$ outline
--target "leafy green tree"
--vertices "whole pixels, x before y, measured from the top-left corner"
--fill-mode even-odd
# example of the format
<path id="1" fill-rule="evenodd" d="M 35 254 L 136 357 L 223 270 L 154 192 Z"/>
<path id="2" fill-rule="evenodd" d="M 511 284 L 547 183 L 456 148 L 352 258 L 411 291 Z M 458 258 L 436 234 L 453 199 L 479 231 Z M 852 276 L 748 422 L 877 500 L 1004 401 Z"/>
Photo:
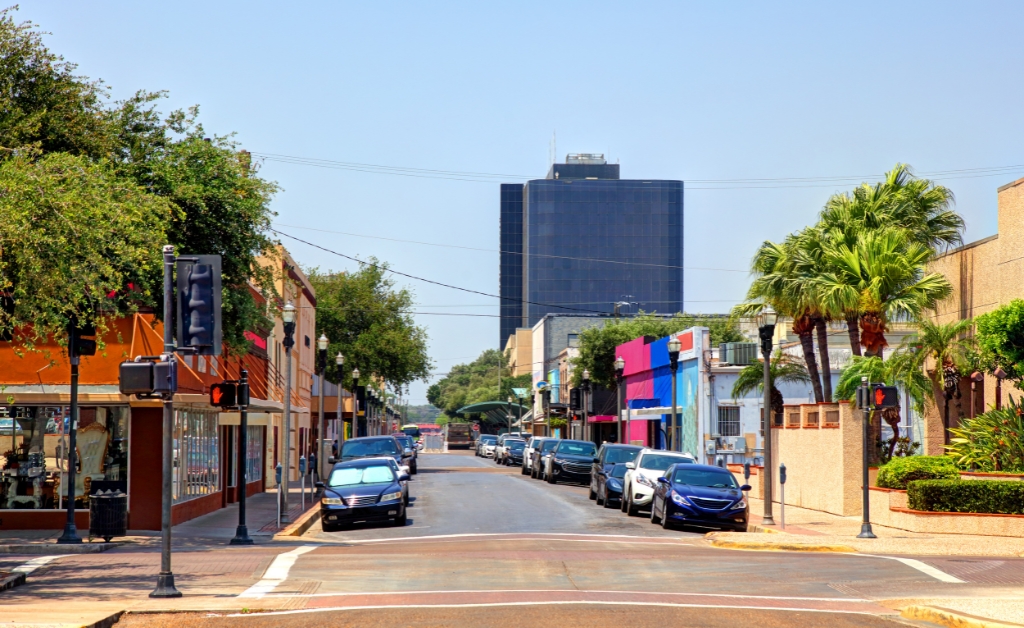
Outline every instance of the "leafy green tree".
<path id="1" fill-rule="evenodd" d="M 927 319 L 921 319 L 917 324 L 917 332 L 904 341 L 915 347 L 923 367 L 924 359 L 931 358 L 936 366 L 927 373 L 932 382 L 930 392 L 936 407 L 940 407 L 940 394 L 945 434 L 948 442 L 948 431 L 951 425 L 949 417 L 949 404 L 954 395 L 959 395 L 959 386 L 963 371 L 968 368 L 971 357 L 971 342 L 966 336 L 973 324 L 969 318 L 944 324 L 939 324 Z"/>
<path id="2" fill-rule="evenodd" d="M 204 128 L 196 123 L 197 108 L 162 116 L 154 104 L 166 94 L 141 92 L 122 102 L 110 103 L 103 84 L 75 74 L 76 66 L 47 49 L 33 23 L 15 23 L 11 9 L 0 11 L 0 157 L 0 161 L 21 160 L 15 168 L 23 170 L 61 155 L 80 159 L 80 184 L 95 189 L 124 190 L 116 202 L 121 204 L 130 192 L 138 202 L 162 208 L 139 216 L 133 225 L 154 243 L 149 259 L 159 259 L 161 244 L 175 244 L 179 253 L 220 254 L 223 267 L 223 338 L 233 352 L 243 353 L 249 344 L 242 334 L 270 327 L 264 311 L 257 305 L 250 285 L 269 298 L 275 296 L 270 271 L 255 262 L 256 257 L 274 252 L 267 231 L 273 214 L 268 206 L 277 186 L 258 177 L 247 156 L 226 137 L 205 138 Z M 135 257 L 127 254 L 123 259 L 111 258 L 110 265 L 121 267 L 133 288 L 120 285 L 89 286 L 91 292 L 105 288 L 135 307 L 151 307 L 160 316 L 161 291 L 162 269 L 159 264 L 136 264 Z M 77 249 L 101 243 L 94 237 L 63 242 L 60 226 L 43 221 L 38 226 L 38 239 L 57 251 L 73 244 Z M 46 283 L 48 277 L 30 274 L 42 268 L 13 259 L 10 246 L 3 254 L 7 266 L 20 268 L 19 284 Z M 44 327 L 66 315 L 67 306 L 53 301 L 51 309 L 42 309 L 38 299 L 30 306 Z M 104 201 L 97 195 L 82 195 L 76 202 L 94 202 L 95 228 L 103 227 Z M 72 304 L 84 299 L 94 303 L 98 317 L 122 314 L 124 310 L 99 305 L 94 297 L 77 292 Z M 26 298 L 11 277 L 0 276 L 0 290 L 15 291 L 15 303 Z M 112 247 L 75 253 L 82 256 L 117 256 L 125 251 Z M 139 234 L 124 234 L 124 240 L 139 240 Z M 95 182 L 85 183 L 82 177 L 95 177 Z M 27 303 L 16 307 L 26 312 Z M 123 224 L 111 219 L 105 224 Z"/>
<path id="3" fill-rule="evenodd" d="M 784 407 L 784 397 L 777 387 L 777 383 L 809 383 L 811 379 L 805 365 L 780 351 L 776 351 L 771 360 L 769 367 L 769 381 L 771 388 L 771 408 L 774 415 L 782 414 Z M 744 367 L 738 375 L 731 392 L 732 398 L 740 398 L 755 390 L 763 393 L 764 377 L 764 360 L 760 360 Z"/>
<path id="4" fill-rule="evenodd" d="M 440 409 L 448 416 L 454 418 L 464 418 L 457 410 L 467 405 L 489 401 L 506 401 L 513 396 L 512 388 L 531 388 L 532 376 L 528 374 L 515 377 L 508 377 L 508 359 L 502 352 L 495 350 L 484 350 L 477 359 L 470 363 L 453 366 L 446 376 L 428 388 L 427 397 L 429 402 Z M 498 382 L 499 366 L 502 372 L 500 388 Z"/>
<path id="5" fill-rule="evenodd" d="M 968 417 L 962 418 L 959 427 L 949 429 L 953 436 L 947 447 L 949 454 L 953 456 L 961 468 L 987 471 L 1024 472 L 1024 406 L 1022 401 L 1011 398 L 1005 406 L 999 410 L 992 408 L 987 412 L 972 418 Z"/>
<path id="6" fill-rule="evenodd" d="M 593 327 L 582 330 L 579 334 L 579 356 L 573 359 L 573 386 L 579 386 L 583 370 L 588 370 L 594 385 L 611 388 L 615 385 L 614 375 L 615 347 L 642 336 L 663 337 L 696 326 L 708 327 L 712 345 L 724 342 L 737 342 L 746 340 L 739 331 L 735 319 L 721 316 L 678 314 L 670 318 L 657 317 L 642 312 L 635 317 L 609 320 L 603 327 Z"/>
<path id="7" fill-rule="evenodd" d="M 0 336 L 13 337 L 18 345 L 30 348 L 50 337 L 63 338 L 70 322 L 96 325 L 101 335 L 109 318 L 135 311 L 140 303 L 150 302 L 163 285 L 153 277 L 160 277 L 163 230 L 177 212 L 172 204 L 118 178 L 107 165 L 64 153 L 53 153 L 34 160 L 24 155 L 0 161 L 0 262 L 0 282 L 7 307 L 0 309 Z"/>
<path id="8" fill-rule="evenodd" d="M 992 371 L 1000 367 L 1007 373 L 1007 377 L 1013 381 L 1018 389 L 1024 390 L 1024 300 L 1016 299 L 1007 304 L 974 319 L 977 329 L 977 341 L 983 363 Z"/>
<path id="9" fill-rule="evenodd" d="M 305 272 L 317 296 L 316 326 L 319 333 L 324 333 L 329 339 L 327 380 L 350 382 L 352 369 L 357 367 L 364 382 L 370 377 L 376 377 L 397 390 L 416 380 L 426 380 L 432 367 L 427 351 L 427 334 L 424 328 L 416 325 L 410 311 L 414 303 L 413 293 L 404 288 L 396 288 L 394 281 L 385 276 L 387 265 L 371 258 L 371 263 L 352 273 L 323 271 L 318 268 L 309 268 Z M 339 351 L 344 357 L 343 373 L 339 373 L 334 357 Z"/>

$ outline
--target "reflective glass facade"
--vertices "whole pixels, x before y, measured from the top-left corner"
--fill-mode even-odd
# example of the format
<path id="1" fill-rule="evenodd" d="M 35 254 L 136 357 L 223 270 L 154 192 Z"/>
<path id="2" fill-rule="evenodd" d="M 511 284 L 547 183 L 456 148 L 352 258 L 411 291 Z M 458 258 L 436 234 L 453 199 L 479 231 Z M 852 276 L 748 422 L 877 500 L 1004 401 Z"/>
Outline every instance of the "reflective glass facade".
<path id="1" fill-rule="evenodd" d="M 523 196 L 524 186 L 520 184 L 501 184 L 500 230 L 500 262 L 499 277 L 501 302 L 500 307 L 500 330 L 499 349 L 503 349 L 509 336 L 515 333 L 516 328 L 524 325 L 523 296 Z"/>

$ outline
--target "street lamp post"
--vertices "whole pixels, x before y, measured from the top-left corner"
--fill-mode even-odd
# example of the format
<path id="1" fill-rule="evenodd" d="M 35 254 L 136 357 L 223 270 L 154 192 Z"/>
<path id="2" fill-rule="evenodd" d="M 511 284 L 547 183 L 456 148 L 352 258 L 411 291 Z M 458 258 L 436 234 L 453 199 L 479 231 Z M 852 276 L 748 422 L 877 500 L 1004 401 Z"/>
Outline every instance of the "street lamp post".
<path id="1" fill-rule="evenodd" d="M 334 359 L 338 368 L 338 390 L 337 421 L 336 426 L 340 426 L 339 447 L 340 454 L 340 445 L 344 443 L 345 435 L 345 426 L 343 408 L 343 389 L 342 368 L 344 364 L 344 356 L 339 351 Z"/>
<path id="2" fill-rule="evenodd" d="M 291 459 L 290 451 L 291 411 L 291 382 L 292 360 L 291 350 L 294 345 L 296 307 L 289 300 L 282 309 L 282 318 L 285 338 L 282 343 L 286 353 L 285 368 L 284 415 L 283 427 L 284 435 L 284 466 L 281 484 L 282 491 L 281 524 L 290 523 L 290 518 L 288 512 L 288 496 Z"/>
<path id="3" fill-rule="evenodd" d="M 330 342 L 324 333 L 318 340 L 320 379 L 318 389 L 319 393 L 318 406 L 319 409 L 317 443 L 316 454 L 318 463 L 316 472 L 321 483 L 325 476 L 324 472 L 326 460 L 324 453 L 325 432 L 324 405 L 324 387 L 326 382 L 325 378 L 327 363 L 327 350 Z"/>
<path id="4" fill-rule="evenodd" d="M 353 400 L 353 422 L 352 437 L 354 438 L 359 436 L 358 431 L 358 414 L 359 410 L 358 395 L 358 391 L 360 372 L 358 368 L 354 368 L 352 372 L 353 390 L 352 388 Z M 339 448 L 339 457 L 341 453 Z"/>
<path id="5" fill-rule="evenodd" d="M 582 418 L 583 424 L 583 431 L 584 439 L 594 440 L 588 422 L 588 413 L 590 378 L 589 370 L 584 369 L 582 376 L 582 384 L 581 397 L 583 414 Z"/>
<path id="6" fill-rule="evenodd" d="M 619 355 L 614 362 L 614 370 L 617 387 L 617 443 L 623 443 L 623 437 L 622 414 L 623 409 L 622 386 L 625 363 L 623 358 Z"/>
<path id="7" fill-rule="evenodd" d="M 671 423 L 669 433 L 669 450 L 674 451 L 680 450 L 681 440 L 677 435 L 677 431 L 681 426 L 677 427 L 678 423 L 677 402 L 677 376 L 679 356 L 681 344 L 677 336 L 673 336 L 668 343 L 668 354 L 670 363 L 671 381 Z"/>
<path id="8" fill-rule="evenodd" d="M 247 468 L 248 438 L 248 408 L 250 395 L 249 391 L 248 374 L 246 369 L 240 368 L 239 378 L 237 386 L 237 403 L 240 415 L 238 451 L 238 458 L 241 462 L 241 489 L 239 493 L 238 523 L 235 536 L 230 540 L 229 545 L 251 545 L 255 543 L 248 533 L 246 519 L 246 492 L 248 480 Z"/>
<path id="9" fill-rule="evenodd" d="M 771 387 L 770 362 L 775 328 L 777 321 L 777 314 L 770 306 L 766 306 L 757 317 L 762 354 L 764 359 L 763 383 L 764 393 L 764 415 L 763 419 L 764 439 L 764 464 L 763 469 L 764 495 L 764 508 L 763 525 L 775 525 L 772 510 L 772 495 L 773 491 L 772 476 L 773 461 L 772 454 Z"/>

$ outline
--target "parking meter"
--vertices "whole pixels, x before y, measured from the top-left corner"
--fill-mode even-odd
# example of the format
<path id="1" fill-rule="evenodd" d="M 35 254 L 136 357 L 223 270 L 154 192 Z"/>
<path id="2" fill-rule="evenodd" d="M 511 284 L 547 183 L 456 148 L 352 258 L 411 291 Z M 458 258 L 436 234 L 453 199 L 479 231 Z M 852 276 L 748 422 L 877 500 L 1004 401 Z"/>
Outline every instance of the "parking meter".
<path id="1" fill-rule="evenodd" d="M 300 456 L 298 462 L 298 468 L 300 476 L 304 476 L 306 473 L 306 459 L 304 456 Z"/>
<path id="2" fill-rule="evenodd" d="M 745 461 L 743 468 L 743 472 L 745 483 L 749 484 L 749 480 L 751 473 L 750 463 Z"/>
<path id="3" fill-rule="evenodd" d="M 786 468 L 785 464 L 780 464 L 779 471 L 780 493 L 780 525 L 781 529 L 785 530 L 785 494 L 786 472 Z"/>
<path id="4" fill-rule="evenodd" d="M 278 486 L 282 483 L 282 465 L 279 461 L 275 468 L 275 481 Z"/>
<path id="5" fill-rule="evenodd" d="M 779 478 L 780 484 L 784 485 L 786 482 L 786 468 L 785 464 L 780 464 L 779 471 Z"/>

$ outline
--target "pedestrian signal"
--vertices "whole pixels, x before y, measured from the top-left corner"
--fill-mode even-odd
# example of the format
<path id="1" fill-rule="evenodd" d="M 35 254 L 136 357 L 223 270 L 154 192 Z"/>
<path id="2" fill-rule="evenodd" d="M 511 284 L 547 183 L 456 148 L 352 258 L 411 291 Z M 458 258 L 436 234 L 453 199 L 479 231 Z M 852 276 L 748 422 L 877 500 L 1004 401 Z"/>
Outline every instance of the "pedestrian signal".
<path id="1" fill-rule="evenodd" d="M 231 407 L 236 405 L 237 385 L 231 382 L 222 382 L 212 384 L 210 390 L 210 404 L 217 407 Z"/>
<path id="2" fill-rule="evenodd" d="M 177 342 L 179 350 L 189 350 L 200 355 L 220 355 L 222 340 L 221 317 L 221 257 L 217 255 L 181 256 L 178 261 L 177 286 L 178 298 Z"/>

